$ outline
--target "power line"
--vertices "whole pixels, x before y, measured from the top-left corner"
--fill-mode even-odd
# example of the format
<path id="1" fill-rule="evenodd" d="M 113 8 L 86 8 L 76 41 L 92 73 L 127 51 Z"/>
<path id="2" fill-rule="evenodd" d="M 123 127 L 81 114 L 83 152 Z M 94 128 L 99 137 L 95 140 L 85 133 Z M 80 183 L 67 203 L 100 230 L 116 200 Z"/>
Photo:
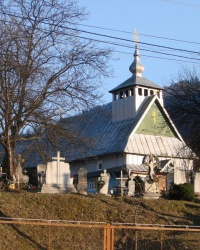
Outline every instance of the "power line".
<path id="1" fill-rule="evenodd" d="M 140 48 L 140 50 L 156 53 L 164 55 L 173 56 L 181 58 L 189 59 L 194 60 L 200 61 L 200 59 L 188 57 L 183 56 L 179 55 L 172 54 L 168 53 L 160 52 L 153 50 L 146 49 Z M 79 38 L 87 39 L 98 42 L 112 44 L 110 45 L 115 45 L 124 47 L 129 48 L 134 48 L 134 46 L 123 45 L 121 44 L 111 42 L 99 40 L 99 39 L 88 38 L 80 36 L 75 36 Z"/>
<path id="2" fill-rule="evenodd" d="M 126 39 L 113 36 L 101 34 L 100 33 L 92 32 L 87 31 L 73 28 L 70 28 L 66 27 L 66 29 L 70 29 L 72 30 L 81 32 L 89 34 L 96 35 L 108 38 L 124 41 L 128 42 L 132 42 L 133 44 L 133 41 L 129 39 Z M 188 50 L 175 48 L 166 46 L 164 46 L 156 44 L 141 42 L 137 42 L 140 44 L 141 44 L 157 47 L 167 49 L 179 51 L 184 52 L 192 53 L 200 55 L 200 53 L 195 51 Z"/>
<path id="3" fill-rule="evenodd" d="M 195 44 L 199 45 L 200 43 L 198 42 L 190 41 L 179 39 L 165 37 L 153 35 L 146 34 L 140 33 L 140 36 L 144 36 L 149 37 L 160 39 L 173 41 L 178 42 L 193 44 Z M 87 27 L 100 29 L 105 30 L 111 31 L 124 33 L 129 34 L 133 34 L 133 32 L 118 30 L 119 29 L 108 28 L 97 26 L 85 24 L 79 23 L 67 22 L 73 25 L 83 26 Z M 165 1 L 172 2 L 176 3 L 183 4 L 185 3 L 170 0 L 162 0 Z M 186 4 L 184 5 L 187 5 L 195 7 L 200 7 L 199 5 L 196 5 Z M 9 16 L 9 13 L 8 14 Z"/>
<path id="4" fill-rule="evenodd" d="M 184 40 L 180 39 L 170 38 L 160 36 L 145 34 L 141 33 L 138 35 L 143 36 L 150 37 L 159 39 L 168 40 L 172 41 L 185 43 L 194 44 L 200 45 L 200 43 L 198 42 Z M 102 27 L 97 26 L 89 25 L 78 23 L 77 24 L 69 22 L 69 23 L 81 26 L 89 27 L 90 28 L 94 28 L 98 29 L 111 31 L 123 33 L 128 34 L 133 34 L 133 32 L 125 31 L 114 29 Z"/>
<path id="5" fill-rule="evenodd" d="M 75 28 L 65 27 L 61 25 L 58 26 L 61 28 L 67 29 L 71 30 L 88 34 L 93 35 L 101 36 L 104 37 L 119 40 L 127 42 L 129 42 L 133 43 L 133 40 L 122 38 L 114 36 L 107 35 L 94 32 L 92 32 Z M 199 55 L 200 55 L 200 53 L 196 51 L 187 50 L 183 49 L 175 48 L 167 46 L 160 45 L 156 44 L 141 42 L 138 43 L 143 44 L 145 45 L 157 47 L 167 49 L 183 52 L 192 53 Z M 21 16 L 14 14 L 3 12 L 0 11 L 0 13 L 13 16 L 17 18 L 22 18 Z M 49 24 L 50 23 L 42 22 L 45 24 Z M 196 43 L 199 44 L 200 44 L 200 43 Z"/>
<path id="6" fill-rule="evenodd" d="M 119 40 L 133 43 L 133 41 L 128 39 L 121 38 L 113 36 L 106 35 L 94 32 L 91 32 L 79 29 L 66 27 L 59 25 L 60 28 L 73 30 L 79 32 L 86 33 L 92 35 L 97 35 L 103 37 Z M 119 43 L 108 41 L 104 41 L 97 39 L 90 38 L 76 35 L 72 35 L 75 37 L 86 39 L 93 41 L 109 44 L 116 46 L 119 46 L 129 48 L 134 48 L 133 46 L 121 44 Z M 186 50 L 180 49 L 164 46 L 147 43 L 140 42 L 140 44 L 144 44 L 144 45 L 157 47 L 166 49 L 175 50 L 180 52 L 193 53 L 199 55 L 200 53 L 195 51 Z M 156 53 L 164 55 L 177 57 L 182 58 L 199 61 L 200 59 L 189 57 L 179 55 L 168 53 L 161 52 L 153 50 L 146 49 L 140 48 L 140 50 Z M 23 18 L 18 15 L 9 13 L 1 12 L 0 13 L 13 16 L 17 18 Z M 62 34 L 70 36 L 70 34 L 66 34 L 64 33 Z M 42 22 L 45 24 L 50 24 L 48 23 Z M 11 21 L 7 21 L 7 22 L 11 22 L 12 23 Z M 170 60 L 172 60 L 171 58 Z"/>
<path id="7" fill-rule="evenodd" d="M 182 5 L 188 6 L 190 7 L 194 7 L 197 8 L 195 7 L 200 8 L 200 6 L 198 5 L 189 4 L 177 1 L 171 0 L 162 0 L 164 1 L 177 4 Z"/>
<path id="8" fill-rule="evenodd" d="M 158 59 L 170 61 L 179 62 L 186 63 L 190 63 L 194 64 L 195 63 L 199 64 L 198 62 L 194 62 L 183 60 L 174 59 L 170 58 L 154 56 L 144 55 L 146 54 L 141 54 L 142 57 L 145 57 Z M 114 53 L 118 53 L 122 54 L 133 55 L 133 54 L 128 52 L 116 51 L 115 49 Z"/>

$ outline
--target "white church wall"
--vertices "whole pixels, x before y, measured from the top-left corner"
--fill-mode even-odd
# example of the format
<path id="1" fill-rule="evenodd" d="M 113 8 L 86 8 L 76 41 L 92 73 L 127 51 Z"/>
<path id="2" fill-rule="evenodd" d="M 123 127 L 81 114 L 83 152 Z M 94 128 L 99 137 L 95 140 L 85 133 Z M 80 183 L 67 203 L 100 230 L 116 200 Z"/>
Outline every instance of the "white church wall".
<path id="1" fill-rule="evenodd" d="M 112 155 L 104 156 L 96 158 L 92 158 L 84 161 L 78 161 L 71 164 L 70 165 L 71 173 L 72 175 L 76 175 L 81 167 L 84 167 L 87 171 L 88 173 L 97 171 L 105 169 L 111 169 L 109 168 L 119 167 L 125 164 L 126 162 L 126 156 L 121 154 L 114 154 Z M 99 169 L 99 163 L 103 164 L 102 165 L 102 169 Z"/>
<path id="2" fill-rule="evenodd" d="M 140 155 L 128 154 L 126 156 L 126 163 L 129 164 L 141 165 L 143 160 L 144 156 Z"/>
<path id="3" fill-rule="evenodd" d="M 127 107 L 128 113 L 128 118 L 130 118 L 134 117 L 136 113 L 134 107 L 134 101 L 135 97 L 133 96 L 129 96 L 131 97 L 128 97 L 127 105 L 129 106 Z"/>

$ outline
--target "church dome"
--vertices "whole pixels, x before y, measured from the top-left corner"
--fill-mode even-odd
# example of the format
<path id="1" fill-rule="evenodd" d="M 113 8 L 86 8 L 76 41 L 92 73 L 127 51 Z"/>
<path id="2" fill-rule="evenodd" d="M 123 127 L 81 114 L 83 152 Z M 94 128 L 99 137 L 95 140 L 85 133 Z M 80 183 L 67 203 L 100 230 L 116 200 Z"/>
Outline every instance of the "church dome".
<path id="1" fill-rule="evenodd" d="M 135 48 L 134 59 L 133 63 L 131 64 L 129 68 L 130 72 L 137 76 L 140 76 L 141 78 L 143 71 L 144 73 L 144 67 L 140 61 L 140 56 L 137 44 L 136 44 Z"/>

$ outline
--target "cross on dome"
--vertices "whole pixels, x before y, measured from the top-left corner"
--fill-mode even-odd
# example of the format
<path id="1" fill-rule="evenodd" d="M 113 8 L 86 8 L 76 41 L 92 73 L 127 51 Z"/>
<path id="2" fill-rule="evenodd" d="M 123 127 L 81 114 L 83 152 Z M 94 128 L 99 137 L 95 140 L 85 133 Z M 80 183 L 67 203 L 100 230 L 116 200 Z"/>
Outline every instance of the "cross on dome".
<path id="1" fill-rule="evenodd" d="M 138 48 L 139 38 L 139 36 L 137 31 L 135 28 L 134 35 L 135 49 L 134 56 L 134 60 L 132 64 L 131 64 L 129 68 L 130 72 L 134 75 L 142 77 L 142 73 L 144 72 L 144 67 L 140 61 L 140 56 Z"/>
<path id="2" fill-rule="evenodd" d="M 133 38 L 136 45 L 136 47 L 138 47 L 139 39 L 139 37 L 136 27 L 133 34 Z"/>

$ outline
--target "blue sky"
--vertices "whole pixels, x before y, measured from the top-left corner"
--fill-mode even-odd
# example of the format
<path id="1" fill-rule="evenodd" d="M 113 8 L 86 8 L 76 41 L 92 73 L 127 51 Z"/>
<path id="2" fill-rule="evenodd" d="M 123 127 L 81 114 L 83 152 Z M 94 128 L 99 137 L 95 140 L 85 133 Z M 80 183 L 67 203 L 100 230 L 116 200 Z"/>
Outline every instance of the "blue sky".
<path id="1" fill-rule="evenodd" d="M 172 79 L 176 79 L 179 73 L 184 71 L 184 68 L 192 70 L 193 67 L 199 67 L 200 58 L 198 54 L 192 52 L 200 52 L 200 0 L 78 0 L 78 4 L 85 7 L 86 11 L 90 12 L 87 20 L 81 24 L 97 27 L 80 26 L 80 28 L 88 31 L 111 36 L 122 39 L 133 40 L 133 32 L 136 27 L 139 34 L 141 62 L 145 68 L 143 76 L 161 86 L 168 85 Z M 113 97 L 107 92 L 130 77 L 129 67 L 133 60 L 134 48 L 129 48 L 120 46 L 109 45 L 116 51 L 112 56 L 119 59 L 116 61 L 109 61 L 114 71 L 113 76 L 103 81 L 102 91 L 105 95 L 104 100 L 106 103 L 111 101 Z M 92 38 L 115 43 L 127 46 L 134 46 L 133 42 L 124 41 L 117 39 L 105 38 L 107 37 L 84 34 L 86 36 Z M 158 46 L 163 46 L 187 51 L 181 51 Z M 179 57 L 172 56 L 177 54 Z M 160 52 L 159 53 L 151 52 L 152 51 Z M 166 53 L 171 55 L 160 54 Z"/>

